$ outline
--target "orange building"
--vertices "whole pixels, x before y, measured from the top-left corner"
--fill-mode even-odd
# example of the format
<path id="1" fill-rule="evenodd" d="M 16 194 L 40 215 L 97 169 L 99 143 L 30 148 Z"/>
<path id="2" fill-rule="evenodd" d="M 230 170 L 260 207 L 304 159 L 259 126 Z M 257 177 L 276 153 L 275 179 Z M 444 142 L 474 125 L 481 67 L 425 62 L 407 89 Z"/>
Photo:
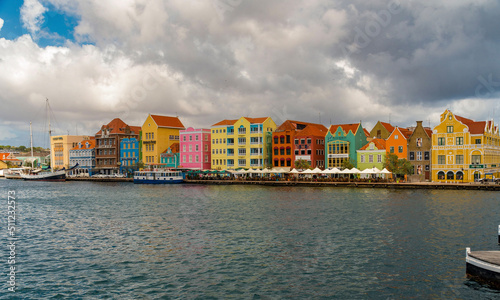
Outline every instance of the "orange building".
<path id="1" fill-rule="evenodd" d="M 308 161 L 313 168 L 318 167 L 324 167 L 324 137 L 327 131 L 326 127 L 320 124 L 296 121 L 291 120 L 287 120 L 274 131 L 272 137 L 272 143 L 273 155 L 272 162 L 273 167 L 289 167 L 293 168 L 296 160 L 301 159 Z M 321 145 L 319 149 L 321 149 L 321 160 L 316 157 L 316 149 L 315 145 Z"/>
<path id="2" fill-rule="evenodd" d="M 408 140 L 412 133 L 413 132 L 409 130 L 404 128 L 396 127 L 394 129 L 386 141 L 386 148 L 388 154 L 393 154 L 397 155 L 399 159 L 408 159 Z"/>

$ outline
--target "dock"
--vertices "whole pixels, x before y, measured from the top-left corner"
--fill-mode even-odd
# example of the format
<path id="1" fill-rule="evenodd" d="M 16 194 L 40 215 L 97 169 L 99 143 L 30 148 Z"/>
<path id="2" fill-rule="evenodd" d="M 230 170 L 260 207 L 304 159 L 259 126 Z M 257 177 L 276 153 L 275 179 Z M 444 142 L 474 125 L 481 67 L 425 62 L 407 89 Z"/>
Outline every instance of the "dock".
<path id="1" fill-rule="evenodd" d="M 102 178 L 82 177 L 66 177 L 66 181 L 82 181 L 101 182 L 133 182 L 133 178 L 124 178 L 116 177 Z"/>
<path id="2" fill-rule="evenodd" d="M 469 183 L 459 184 L 447 183 L 449 184 L 427 182 L 417 183 L 405 183 L 383 182 L 331 182 L 299 181 L 282 181 L 250 180 L 190 180 L 188 179 L 183 182 L 192 184 L 219 185 L 251 185 L 274 186 L 291 186 L 314 187 L 343 187 L 366 188 L 399 189 L 428 189 L 451 190 L 473 190 L 496 191 L 500 191 L 500 185 L 470 184 Z"/>
<path id="3" fill-rule="evenodd" d="M 480 283 L 486 284 L 496 289 L 500 289 L 500 251 L 471 251 L 470 248 L 466 248 L 466 273 L 467 277 L 471 279 Z"/>

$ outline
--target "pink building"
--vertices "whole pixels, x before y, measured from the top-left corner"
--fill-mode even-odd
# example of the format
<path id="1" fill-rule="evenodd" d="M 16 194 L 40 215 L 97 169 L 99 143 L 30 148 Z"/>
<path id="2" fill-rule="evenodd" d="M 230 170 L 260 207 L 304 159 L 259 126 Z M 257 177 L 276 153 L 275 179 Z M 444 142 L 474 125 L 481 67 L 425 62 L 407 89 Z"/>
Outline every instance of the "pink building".
<path id="1" fill-rule="evenodd" d="M 210 129 L 195 129 L 191 127 L 184 130 L 180 130 L 179 134 L 180 142 L 180 167 L 185 168 L 202 170 L 211 168 L 211 133 Z"/>

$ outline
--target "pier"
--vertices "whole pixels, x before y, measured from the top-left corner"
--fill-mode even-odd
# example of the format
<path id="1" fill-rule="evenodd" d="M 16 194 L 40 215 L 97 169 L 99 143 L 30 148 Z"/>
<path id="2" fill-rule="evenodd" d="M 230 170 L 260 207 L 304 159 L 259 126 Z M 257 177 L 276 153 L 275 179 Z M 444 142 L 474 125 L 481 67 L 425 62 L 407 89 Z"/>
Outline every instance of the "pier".
<path id="1" fill-rule="evenodd" d="M 500 251 L 471 251 L 470 248 L 466 248 L 466 271 L 467 277 L 478 282 L 485 284 L 497 289 L 500 289 Z"/>
<path id="2" fill-rule="evenodd" d="M 326 182 L 304 181 L 287 181 L 243 180 L 185 180 L 184 183 L 198 184 L 221 185 L 252 185 L 275 186 L 291 186 L 314 187 L 343 187 L 366 188 L 402 189 L 429 189 L 452 190 L 473 190 L 496 191 L 500 191 L 500 185 L 489 184 L 456 184 L 450 183 L 446 184 L 440 183 L 431 183 L 427 182 L 423 183 L 404 183 L 382 182 Z"/>

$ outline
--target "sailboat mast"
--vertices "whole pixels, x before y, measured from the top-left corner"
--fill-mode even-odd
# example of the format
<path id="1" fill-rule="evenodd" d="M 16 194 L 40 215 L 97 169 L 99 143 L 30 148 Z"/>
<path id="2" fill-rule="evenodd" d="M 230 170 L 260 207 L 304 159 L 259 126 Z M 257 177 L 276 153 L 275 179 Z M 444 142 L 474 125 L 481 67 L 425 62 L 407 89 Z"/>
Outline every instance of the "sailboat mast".
<path id="1" fill-rule="evenodd" d="M 33 140 L 32 127 L 32 123 L 30 120 L 30 139 L 31 153 L 31 157 L 33 157 Z"/>
<path id="2" fill-rule="evenodd" d="M 49 101 L 47 97 L 46 99 L 46 105 L 48 118 L 48 122 L 49 136 L 49 140 L 51 137 L 51 132 L 53 131 L 51 131 L 50 114 L 50 110 Z"/>

